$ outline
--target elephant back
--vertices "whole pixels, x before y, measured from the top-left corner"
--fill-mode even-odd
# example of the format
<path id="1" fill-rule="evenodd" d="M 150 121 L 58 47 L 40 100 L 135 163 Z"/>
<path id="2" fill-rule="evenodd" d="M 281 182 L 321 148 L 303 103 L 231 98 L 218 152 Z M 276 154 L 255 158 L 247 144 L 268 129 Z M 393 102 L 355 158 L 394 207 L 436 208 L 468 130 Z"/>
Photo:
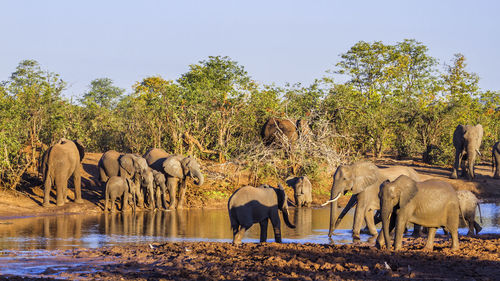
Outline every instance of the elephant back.
<path id="1" fill-rule="evenodd" d="M 162 165 L 164 160 L 170 156 L 166 151 L 160 148 L 150 148 L 143 156 L 149 166 L 154 169 L 158 171 L 162 171 Z"/>

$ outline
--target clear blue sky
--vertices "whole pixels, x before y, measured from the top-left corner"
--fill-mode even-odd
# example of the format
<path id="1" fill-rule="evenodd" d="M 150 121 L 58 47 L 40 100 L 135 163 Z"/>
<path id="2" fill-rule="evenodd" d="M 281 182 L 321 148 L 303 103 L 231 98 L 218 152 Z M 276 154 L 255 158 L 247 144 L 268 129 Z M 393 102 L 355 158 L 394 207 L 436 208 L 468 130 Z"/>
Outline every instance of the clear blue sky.
<path id="1" fill-rule="evenodd" d="M 188 66 L 213 55 L 229 56 L 243 66 L 254 79 L 262 84 L 302 83 L 306 85 L 321 77 L 339 61 L 339 55 L 345 52 L 358 41 L 382 41 L 387 44 L 393 44 L 407 38 L 416 39 L 430 48 L 430 54 L 442 63 L 450 63 L 455 53 L 465 54 L 469 70 L 481 76 L 480 87 L 484 90 L 500 90 L 500 1 L 271 1 L 148 1 L 37 1 L 0 1 L 0 81 L 7 79 L 22 59 L 35 59 L 46 69 L 60 74 L 69 85 L 65 95 L 79 97 L 87 90 L 91 80 L 107 76 L 129 93 L 133 84 L 148 76 L 159 75 L 167 79 L 176 79 L 188 70 Z"/>

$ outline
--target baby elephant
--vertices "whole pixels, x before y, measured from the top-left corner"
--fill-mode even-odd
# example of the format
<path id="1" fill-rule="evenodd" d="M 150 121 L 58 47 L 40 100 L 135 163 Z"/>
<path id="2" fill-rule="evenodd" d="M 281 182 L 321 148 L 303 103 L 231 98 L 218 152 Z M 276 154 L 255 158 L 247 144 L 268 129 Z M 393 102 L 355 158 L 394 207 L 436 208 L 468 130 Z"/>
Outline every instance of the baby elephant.
<path id="1" fill-rule="evenodd" d="M 112 202 L 111 203 L 111 212 L 115 212 L 115 204 L 116 198 L 122 197 L 122 205 L 121 210 L 124 211 L 128 208 L 128 201 L 129 197 L 132 197 L 134 212 L 135 210 L 135 197 L 136 196 L 131 196 L 131 192 L 134 188 L 134 183 L 130 179 L 123 177 L 117 176 L 113 176 L 108 179 L 106 184 L 105 193 L 105 201 L 104 210 L 107 211 L 108 209 L 108 201 Z"/>
<path id="2" fill-rule="evenodd" d="M 295 203 L 299 208 L 303 206 L 310 207 L 312 202 L 312 187 L 311 183 L 307 177 L 303 176 L 304 177 L 289 177 L 286 181 L 287 185 L 293 188 L 294 194 Z"/>
<path id="3" fill-rule="evenodd" d="M 459 202 L 460 208 L 464 218 L 468 225 L 469 230 L 467 235 L 472 235 L 477 234 L 483 229 L 475 220 L 476 210 L 476 206 L 478 207 L 481 221 L 482 224 L 482 220 L 481 211 L 478 202 L 478 200 L 474 194 L 470 191 L 466 190 L 457 191 L 457 195 Z"/>

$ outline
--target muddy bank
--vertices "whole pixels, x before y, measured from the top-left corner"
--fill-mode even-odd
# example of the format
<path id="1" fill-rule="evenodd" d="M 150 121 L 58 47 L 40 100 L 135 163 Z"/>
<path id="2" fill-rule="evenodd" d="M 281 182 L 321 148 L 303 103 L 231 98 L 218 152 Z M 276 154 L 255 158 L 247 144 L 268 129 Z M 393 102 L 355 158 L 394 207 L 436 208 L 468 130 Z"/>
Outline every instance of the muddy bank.
<path id="1" fill-rule="evenodd" d="M 497 280 L 500 275 L 500 235 L 482 235 L 474 238 L 460 237 L 460 250 L 455 252 L 449 251 L 450 243 L 447 239 L 438 238 L 433 252 L 422 251 L 425 242 L 424 238 L 404 240 L 404 250 L 400 252 L 381 251 L 367 244 L 355 245 L 289 244 L 263 243 L 265 244 L 245 243 L 241 246 L 234 246 L 230 243 L 210 242 L 190 242 L 140 245 L 127 247 L 107 247 L 95 249 L 77 249 L 70 251 L 54 251 L 53 259 L 64 266 L 48 266 L 39 274 L 32 274 L 31 278 L 49 278 L 115 280 L 332 280 L 341 279 L 364 280 L 418 279 L 435 280 Z M 0 280 L 11 280 L 8 275 L 4 275 Z M 24 264 L 29 267 L 29 260 Z"/>

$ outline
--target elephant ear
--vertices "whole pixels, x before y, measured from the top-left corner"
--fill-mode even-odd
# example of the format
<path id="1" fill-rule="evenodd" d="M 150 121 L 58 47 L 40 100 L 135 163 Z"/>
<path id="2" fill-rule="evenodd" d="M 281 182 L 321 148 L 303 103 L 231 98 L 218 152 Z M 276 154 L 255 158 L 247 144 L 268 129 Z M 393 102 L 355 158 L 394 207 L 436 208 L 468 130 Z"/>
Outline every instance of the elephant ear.
<path id="1" fill-rule="evenodd" d="M 362 162 L 358 163 L 352 164 L 352 171 L 353 183 L 352 194 L 358 194 L 363 191 L 369 186 L 376 183 L 379 178 L 379 173 L 378 169 L 379 169 L 376 165 L 371 162 Z"/>
<path id="2" fill-rule="evenodd" d="M 185 178 L 184 177 L 184 171 L 181 162 L 178 158 L 179 157 L 168 157 L 163 163 L 163 169 L 167 175 L 181 179 Z"/>
<path id="3" fill-rule="evenodd" d="M 120 166 L 128 173 L 131 175 L 132 175 L 135 173 L 134 162 L 132 158 L 126 155 L 122 155 L 119 159 Z M 120 175 L 123 176 L 125 175 Z"/>
<path id="4" fill-rule="evenodd" d="M 83 159 L 85 154 L 85 151 L 84 147 L 81 142 L 77 139 L 73 141 L 75 144 L 79 152 L 80 158 L 80 163 Z"/>
<path id="5" fill-rule="evenodd" d="M 405 175 L 402 175 L 395 180 L 395 185 L 397 189 L 396 194 L 399 194 L 399 198 L 400 206 L 404 206 L 405 205 L 416 195 L 418 190 L 417 187 L 416 183 L 417 182 Z"/>

